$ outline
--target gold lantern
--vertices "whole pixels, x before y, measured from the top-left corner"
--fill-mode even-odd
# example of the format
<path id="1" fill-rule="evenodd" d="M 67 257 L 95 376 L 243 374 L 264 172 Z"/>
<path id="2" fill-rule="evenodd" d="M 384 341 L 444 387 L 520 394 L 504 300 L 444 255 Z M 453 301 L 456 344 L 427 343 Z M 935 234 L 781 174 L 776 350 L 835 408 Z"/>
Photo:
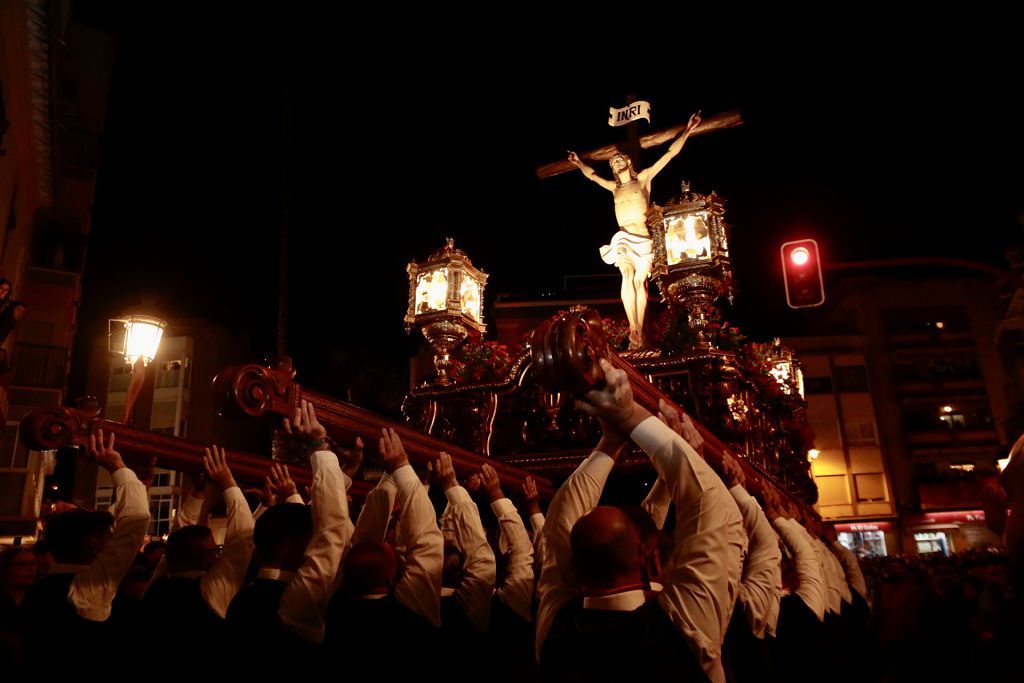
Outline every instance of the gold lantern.
<path id="1" fill-rule="evenodd" d="M 448 384 L 450 380 L 448 373 L 451 366 L 450 353 L 473 331 L 483 334 L 486 328 L 483 318 L 483 299 L 487 275 L 473 266 L 468 256 L 454 246 L 454 239 L 448 238 L 444 247 L 433 254 L 424 262 L 410 262 L 407 267 L 409 278 L 409 303 L 405 321 L 408 330 L 417 325 L 434 350 L 434 361 L 437 372 L 436 384 Z"/>
<path id="2" fill-rule="evenodd" d="M 709 346 L 711 335 L 708 329 L 708 310 L 723 293 L 731 296 L 731 270 L 724 202 L 717 194 L 704 195 L 690 191 L 690 183 L 683 181 L 680 195 L 664 206 L 653 205 L 648 214 L 648 224 L 653 242 L 654 258 L 651 275 L 657 283 L 662 296 L 671 306 L 681 306 L 686 309 L 701 345 Z"/>

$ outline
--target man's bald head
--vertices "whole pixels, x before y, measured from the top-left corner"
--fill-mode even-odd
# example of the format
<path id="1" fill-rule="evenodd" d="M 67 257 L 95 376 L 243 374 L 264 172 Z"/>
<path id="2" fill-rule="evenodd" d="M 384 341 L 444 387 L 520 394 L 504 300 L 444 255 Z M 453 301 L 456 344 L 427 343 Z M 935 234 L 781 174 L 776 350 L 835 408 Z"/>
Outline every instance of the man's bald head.
<path id="1" fill-rule="evenodd" d="M 627 514 L 617 507 L 599 506 L 577 521 L 571 532 L 570 539 L 572 555 L 572 565 L 581 587 L 585 590 L 606 590 L 642 582 L 641 569 L 642 546 L 640 536 L 635 526 Z"/>
<path id="2" fill-rule="evenodd" d="M 367 541 L 354 546 L 346 555 L 343 562 L 343 572 L 346 590 L 352 595 L 359 596 L 390 593 L 394 585 L 398 569 L 397 559 L 394 550 L 387 543 Z"/>

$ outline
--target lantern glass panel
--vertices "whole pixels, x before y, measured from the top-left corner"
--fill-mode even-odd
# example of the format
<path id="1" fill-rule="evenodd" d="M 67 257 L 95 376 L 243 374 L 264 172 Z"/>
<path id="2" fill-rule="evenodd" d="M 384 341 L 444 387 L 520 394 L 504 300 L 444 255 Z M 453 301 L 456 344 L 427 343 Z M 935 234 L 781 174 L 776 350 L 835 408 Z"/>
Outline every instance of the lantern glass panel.
<path id="1" fill-rule="evenodd" d="M 667 219 L 665 238 L 667 265 L 687 264 L 711 260 L 711 245 L 710 232 L 704 214 L 692 214 L 684 216 L 674 216 Z"/>
<path id="2" fill-rule="evenodd" d="M 479 323 L 481 319 L 481 288 L 479 283 L 473 278 L 467 275 L 463 276 L 461 286 L 461 310 Z"/>
<path id="3" fill-rule="evenodd" d="M 448 290 L 448 267 L 444 267 L 422 273 L 417 276 L 417 281 L 415 298 L 416 302 L 415 314 L 420 314 L 435 311 L 445 310 L 447 306 Z"/>
<path id="4" fill-rule="evenodd" d="M 131 319 L 126 322 L 125 353 L 128 362 L 133 365 L 142 357 L 146 364 L 155 357 L 163 332 L 163 328 L 160 324 L 136 319 Z"/>
<path id="5" fill-rule="evenodd" d="M 777 380 L 782 387 L 785 393 L 791 393 L 791 388 L 790 384 L 791 378 L 791 364 L 787 361 L 781 361 L 774 364 L 773 368 L 770 370 L 770 374 Z"/>

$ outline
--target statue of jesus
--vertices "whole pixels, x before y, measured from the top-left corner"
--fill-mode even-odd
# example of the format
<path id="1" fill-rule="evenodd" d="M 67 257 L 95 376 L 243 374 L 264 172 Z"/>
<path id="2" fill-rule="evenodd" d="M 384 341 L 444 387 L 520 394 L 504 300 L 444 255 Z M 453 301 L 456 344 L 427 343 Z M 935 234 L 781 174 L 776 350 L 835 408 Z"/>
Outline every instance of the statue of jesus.
<path id="1" fill-rule="evenodd" d="M 618 268 L 622 275 L 621 296 L 630 326 L 630 349 L 643 348 L 643 325 L 647 304 L 646 282 L 651 270 L 653 255 L 651 242 L 646 222 L 652 180 L 682 149 L 689 135 L 701 122 L 699 112 L 691 116 L 685 129 L 672 143 L 664 155 L 647 169 L 636 172 L 629 155 L 619 152 L 608 160 L 615 180 L 607 180 L 601 177 L 574 152 L 569 152 L 568 160 L 581 171 L 585 177 L 613 193 L 616 217 L 619 229 L 609 244 L 600 248 L 601 257 L 605 262 Z"/>

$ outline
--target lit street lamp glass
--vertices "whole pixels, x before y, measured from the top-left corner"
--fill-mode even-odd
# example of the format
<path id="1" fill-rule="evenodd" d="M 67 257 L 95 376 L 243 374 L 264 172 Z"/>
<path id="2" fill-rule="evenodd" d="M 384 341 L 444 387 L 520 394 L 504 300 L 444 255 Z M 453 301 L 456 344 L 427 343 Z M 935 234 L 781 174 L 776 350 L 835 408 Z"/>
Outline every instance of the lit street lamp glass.
<path id="1" fill-rule="evenodd" d="M 129 315 L 124 317 L 110 321 L 110 351 L 123 357 L 126 363 L 134 367 L 138 360 L 142 359 L 144 365 L 148 365 L 155 357 L 167 323 L 161 319 L 149 316 L 135 315 Z"/>

